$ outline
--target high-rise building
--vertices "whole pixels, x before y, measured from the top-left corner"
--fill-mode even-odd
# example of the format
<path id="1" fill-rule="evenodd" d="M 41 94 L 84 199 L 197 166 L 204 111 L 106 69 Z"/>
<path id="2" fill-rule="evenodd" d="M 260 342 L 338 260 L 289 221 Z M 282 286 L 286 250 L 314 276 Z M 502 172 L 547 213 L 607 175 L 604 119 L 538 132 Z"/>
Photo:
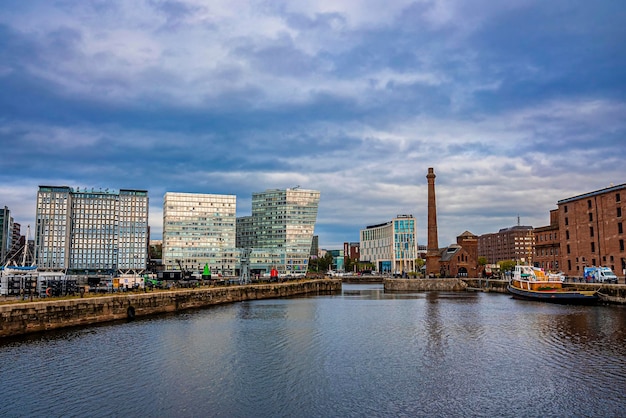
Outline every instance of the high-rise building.
<path id="1" fill-rule="evenodd" d="M 164 197 L 163 212 L 163 239 L 162 256 L 164 268 L 170 270 L 181 270 L 198 273 L 203 271 L 204 266 L 208 264 L 212 274 L 221 274 L 225 276 L 235 276 L 239 256 L 239 252 L 236 248 L 236 195 L 228 195 L 167 192 Z"/>
<path id="2" fill-rule="evenodd" d="M 236 248 L 253 248 L 255 244 L 255 238 L 254 240 L 255 231 L 253 225 L 253 217 L 251 216 L 236 217 Z"/>
<path id="3" fill-rule="evenodd" d="M 385 273 L 417 272 L 415 261 L 418 256 L 417 233 L 417 226 L 413 215 L 399 215 L 391 221 L 385 223 L 369 226 L 360 231 L 360 261 L 370 262 L 375 265 L 378 272 Z"/>
<path id="4" fill-rule="evenodd" d="M 10 215 L 10 210 L 5 205 L 4 209 L 0 209 L 0 265 L 4 265 L 6 262 L 12 247 L 13 229 L 13 220 Z"/>
<path id="5" fill-rule="evenodd" d="M 40 270 L 64 269 L 76 272 L 140 272 L 145 270 L 147 262 L 148 234 L 148 193 L 144 190 L 121 189 L 117 191 L 86 189 L 75 189 L 65 186 L 38 186 L 35 236 L 36 264 Z"/>
<path id="6" fill-rule="evenodd" d="M 243 228 L 236 234 L 240 237 L 239 246 L 251 249 L 250 258 L 250 267 L 252 273 L 266 272 L 273 267 L 283 274 L 300 273 L 306 273 L 312 245 L 312 241 L 317 215 L 320 196 L 320 191 L 297 188 L 272 189 L 252 194 L 252 214 L 250 218 L 244 217 L 238 223 L 238 227 Z"/>

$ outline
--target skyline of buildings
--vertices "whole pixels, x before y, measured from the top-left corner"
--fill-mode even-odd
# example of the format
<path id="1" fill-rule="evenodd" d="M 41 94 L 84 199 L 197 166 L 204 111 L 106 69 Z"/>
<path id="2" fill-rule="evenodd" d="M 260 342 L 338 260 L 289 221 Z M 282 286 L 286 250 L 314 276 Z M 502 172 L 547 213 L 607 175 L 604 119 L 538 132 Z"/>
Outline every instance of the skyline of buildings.
<path id="1" fill-rule="evenodd" d="M 205 263 L 226 276 L 240 272 L 241 249 L 250 249 L 249 260 L 253 271 L 266 271 L 272 265 L 280 266 L 281 273 L 305 272 L 311 253 L 320 192 L 297 188 L 289 189 L 270 189 L 252 195 L 252 216 L 236 217 L 236 196 L 167 192 L 164 197 L 164 242 L 163 263 L 166 268 L 179 268 L 178 260 L 191 269 L 198 271 Z M 149 227 L 147 223 L 148 199 L 146 190 L 101 191 L 73 189 L 66 186 L 40 186 L 37 195 L 37 218 L 35 230 L 35 255 L 38 266 L 43 269 L 102 270 L 139 271 L 146 268 Z M 478 236 L 478 256 L 485 256 L 490 264 L 507 259 L 530 262 L 547 270 L 563 270 L 569 275 L 579 275 L 585 265 L 607 265 L 619 274 L 625 270 L 622 206 L 626 183 L 557 201 L 558 208 L 550 211 L 550 225 L 537 227 L 518 225 Z M 360 259 L 374 262 L 379 272 L 414 271 L 418 245 L 416 220 L 410 215 L 402 215 L 390 222 L 369 226 L 360 231 Z M 0 214 L 3 263 L 16 240 L 16 233 L 9 210 L 6 206 Z M 413 219 L 411 236 L 385 230 L 402 218 Z M 213 196 L 214 201 L 180 206 L 174 204 L 176 196 Z M 385 239 L 369 237 L 379 228 Z M 227 199 L 226 206 L 217 211 L 219 199 Z"/>

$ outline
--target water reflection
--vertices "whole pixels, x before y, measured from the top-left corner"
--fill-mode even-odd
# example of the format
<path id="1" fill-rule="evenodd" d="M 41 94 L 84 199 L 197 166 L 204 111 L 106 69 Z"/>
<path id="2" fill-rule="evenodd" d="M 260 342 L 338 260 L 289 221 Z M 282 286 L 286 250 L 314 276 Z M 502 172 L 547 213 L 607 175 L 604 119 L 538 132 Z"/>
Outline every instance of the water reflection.
<path id="1" fill-rule="evenodd" d="M 625 309 L 618 307 L 575 307 L 516 301 L 505 295 L 474 293 L 386 293 L 379 285 L 345 285 L 342 293 L 293 299 L 247 301 L 174 315 L 164 315 L 127 323 L 123 322 L 0 341 L 0 374 L 5 402 L 0 403 L 0 416 L 217 416 L 234 417 L 265 416 L 509 416 L 622 416 L 626 378 Z"/>

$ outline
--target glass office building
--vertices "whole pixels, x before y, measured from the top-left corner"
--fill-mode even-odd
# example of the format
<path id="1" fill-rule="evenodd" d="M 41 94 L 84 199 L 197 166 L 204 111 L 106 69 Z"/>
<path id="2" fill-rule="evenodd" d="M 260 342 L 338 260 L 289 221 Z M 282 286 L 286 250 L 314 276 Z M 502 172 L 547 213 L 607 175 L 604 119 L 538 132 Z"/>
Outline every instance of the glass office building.
<path id="1" fill-rule="evenodd" d="M 121 189 L 117 191 L 87 189 L 81 190 L 63 186 L 40 186 L 37 197 L 35 240 L 36 264 L 40 270 L 53 270 L 62 269 L 78 273 L 108 272 L 139 273 L 146 269 L 148 241 L 148 193 L 144 190 Z"/>
<path id="2" fill-rule="evenodd" d="M 317 215 L 320 196 L 320 191 L 297 188 L 271 189 L 252 194 L 252 216 L 243 218 L 238 224 L 239 229 L 237 233 L 240 238 L 240 247 L 251 248 L 250 267 L 252 272 L 268 272 L 273 266 L 282 274 L 301 274 L 307 271 L 313 236 Z"/>
<path id="3" fill-rule="evenodd" d="M 169 192 L 165 194 L 163 208 L 163 246 L 162 254 L 164 267 L 168 270 L 184 270 L 193 273 L 201 273 L 207 263 L 212 274 L 221 274 L 225 276 L 235 276 L 240 252 L 236 249 L 236 196 L 211 194 Z"/>
<path id="4" fill-rule="evenodd" d="M 10 210 L 5 205 L 4 209 L 0 209 L 0 265 L 4 265 L 7 260 L 10 251 L 12 247 L 12 240 L 13 220 L 10 215 Z"/>
<path id="5" fill-rule="evenodd" d="M 360 231 L 360 249 L 361 261 L 367 261 L 375 265 L 378 272 L 395 274 L 416 271 L 415 261 L 418 255 L 417 232 L 416 222 L 412 215 L 398 215 L 392 221 L 367 227 Z"/>

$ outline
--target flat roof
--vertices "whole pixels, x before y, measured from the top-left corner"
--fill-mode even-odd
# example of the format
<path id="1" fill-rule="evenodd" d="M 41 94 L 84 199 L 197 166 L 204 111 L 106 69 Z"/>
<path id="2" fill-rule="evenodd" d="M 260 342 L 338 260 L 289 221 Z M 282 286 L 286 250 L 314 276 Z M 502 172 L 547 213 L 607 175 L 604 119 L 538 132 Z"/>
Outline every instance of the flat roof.
<path id="1" fill-rule="evenodd" d="M 557 205 L 558 205 L 590 197 L 599 195 L 624 189 L 626 189 L 626 183 L 622 183 L 624 184 L 617 185 L 591 192 L 568 198 L 557 201 Z"/>

